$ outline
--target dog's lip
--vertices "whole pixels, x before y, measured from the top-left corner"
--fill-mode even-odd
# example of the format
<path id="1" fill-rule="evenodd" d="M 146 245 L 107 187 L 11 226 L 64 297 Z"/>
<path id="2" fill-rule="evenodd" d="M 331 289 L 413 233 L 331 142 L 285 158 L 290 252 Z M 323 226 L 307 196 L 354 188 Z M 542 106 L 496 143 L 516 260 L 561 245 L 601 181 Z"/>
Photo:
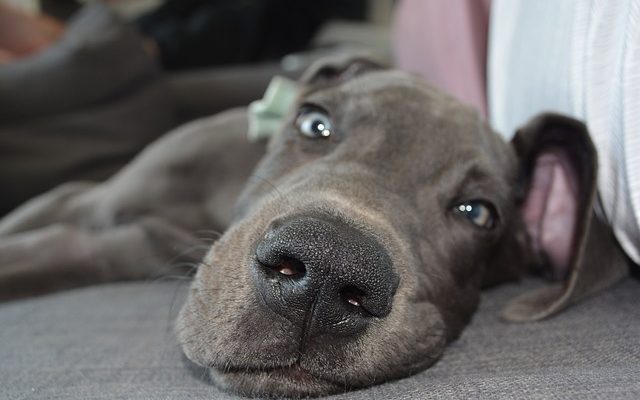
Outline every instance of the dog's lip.
<path id="1" fill-rule="evenodd" d="M 298 382 L 299 383 L 319 383 L 328 384 L 334 386 L 344 386 L 344 382 L 339 383 L 325 377 L 321 377 L 303 368 L 297 362 L 290 365 L 263 367 L 265 368 L 252 367 L 228 366 L 224 368 L 220 368 L 216 366 L 209 367 L 218 373 L 226 375 L 234 375 L 236 374 L 254 376 L 261 375 L 266 375 L 276 379 L 284 379 Z"/>
<path id="2" fill-rule="evenodd" d="M 237 373 L 254 374 L 275 373 L 281 375 L 305 375 L 319 379 L 309 372 L 303 369 L 298 363 L 293 363 L 295 364 L 288 365 L 264 367 L 252 367 L 230 366 L 224 368 L 220 368 L 216 366 L 211 366 L 209 367 L 219 372 L 226 373 Z"/>

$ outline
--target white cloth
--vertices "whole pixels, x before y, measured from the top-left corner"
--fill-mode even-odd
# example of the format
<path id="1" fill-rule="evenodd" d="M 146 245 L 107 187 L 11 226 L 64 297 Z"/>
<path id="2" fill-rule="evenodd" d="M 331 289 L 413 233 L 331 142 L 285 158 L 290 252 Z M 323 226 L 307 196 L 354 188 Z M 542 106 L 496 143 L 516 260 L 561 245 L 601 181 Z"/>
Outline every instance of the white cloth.
<path id="1" fill-rule="evenodd" d="M 573 1 L 543 0 L 492 0 L 488 52 L 488 86 L 489 117 L 493 127 L 510 139 L 518 126 L 539 112 L 552 111 L 568 114 L 586 122 L 599 153 L 599 190 L 603 211 L 622 247 L 635 263 L 640 262 L 640 0 L 577 0 Z"/>

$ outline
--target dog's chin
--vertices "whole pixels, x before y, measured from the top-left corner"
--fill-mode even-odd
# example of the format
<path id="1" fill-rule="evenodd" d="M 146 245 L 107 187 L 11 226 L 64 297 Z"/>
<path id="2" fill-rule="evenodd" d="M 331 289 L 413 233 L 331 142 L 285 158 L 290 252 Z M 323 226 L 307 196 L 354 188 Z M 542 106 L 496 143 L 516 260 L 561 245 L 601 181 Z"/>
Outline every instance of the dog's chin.
<path id="1" fill-rule="evenodd" d="M 353 388 L 320 378 L 296 365 L 287 367 L 276 368 L 265 370 L 239 370 L 225 371 L 215 368 L 210 368 L 210 375 L 214 384 L 223 390 L 247 397 L 261 397 L 276 398 L 287 397 L 291 398 L 312 397 L 317 397 L 346 391 Z"/>

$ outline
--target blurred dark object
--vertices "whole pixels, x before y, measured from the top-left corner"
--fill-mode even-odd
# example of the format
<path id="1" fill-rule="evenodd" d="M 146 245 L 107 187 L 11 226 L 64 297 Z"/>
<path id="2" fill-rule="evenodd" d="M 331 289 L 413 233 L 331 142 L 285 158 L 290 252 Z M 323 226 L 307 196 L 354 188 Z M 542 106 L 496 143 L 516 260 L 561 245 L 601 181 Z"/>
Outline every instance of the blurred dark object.
<path id="1" fill-rule="evenodd" d="M 157 10 L 138 19 L 138 26 L 144 34 L 155 39 L 159 48 L 163 67 L 172 70 L 194 68 L 227 64 L 249 63 L 277 59 L 289 53 L 304 49 L 323 23 L 331 19 L 364 20 L 367 12 L 367 0 L 326 0 L 319 2 L 292 0 L 169 0 Z"/>
<path id="2" fill-rule="evenodd" d="M 70 18 L 74 13 L 78 11 L 81 6 L 77 1 L 73 0 L 40 0 L 40 6 L 43 13 L 64 21 Z"/>

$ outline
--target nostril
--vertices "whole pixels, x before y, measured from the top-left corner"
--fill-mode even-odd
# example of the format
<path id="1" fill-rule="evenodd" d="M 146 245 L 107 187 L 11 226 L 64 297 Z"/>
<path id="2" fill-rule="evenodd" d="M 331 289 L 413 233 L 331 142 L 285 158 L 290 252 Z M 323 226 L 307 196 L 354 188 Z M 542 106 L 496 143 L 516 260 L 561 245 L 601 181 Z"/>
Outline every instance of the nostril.
<path id="1" fill-rule="evenodd" d="M 306 273 L 306 269 L 303 263 L 296 259 L 288 257 L 284 257 L 276 262 L 270 265 L 262 263 L 266 268 L 275 272 L 281 275 L 294 278 L 302 277 Z"/>
<path id="2" fill-rule="evenodd" d="M 356 307 L 362 307 L 362 300 L 365 296 L 364 292 L 358 288 L 354 286 L 347 286 L 341 290 L 340 294 L 343 300 L 350 305 Z"/>
<path id="3" fill-rule="evenodd" d="M 285 259 L 275 267 L 276 271 L 281 274 L 286 276 L 290 276 L 303 275 L 306 271 L 303 263 L 298 260 L 292 259 Z"/>

